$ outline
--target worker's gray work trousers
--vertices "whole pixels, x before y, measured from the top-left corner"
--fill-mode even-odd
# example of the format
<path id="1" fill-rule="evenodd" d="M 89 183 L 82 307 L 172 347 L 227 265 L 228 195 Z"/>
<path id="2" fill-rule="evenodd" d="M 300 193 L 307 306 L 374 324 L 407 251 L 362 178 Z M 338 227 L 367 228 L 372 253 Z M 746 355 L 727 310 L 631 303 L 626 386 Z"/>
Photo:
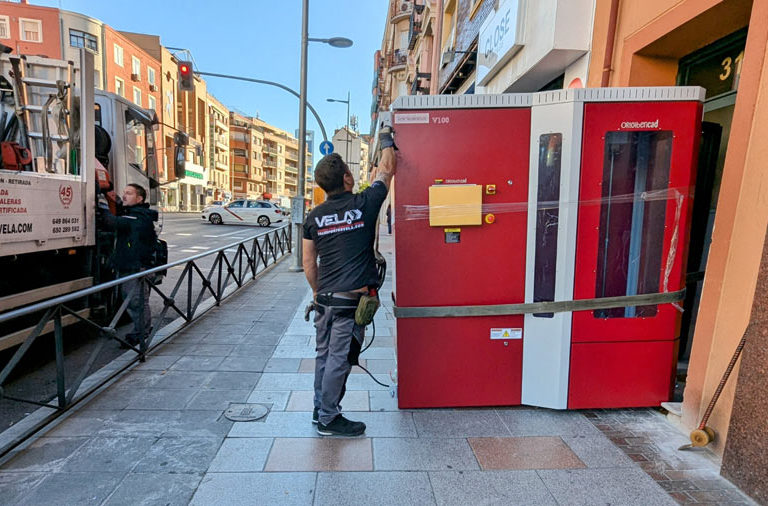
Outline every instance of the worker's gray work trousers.
<path id="1" fill-rule="evenodd" d="M 121 286 L 123 298 L 131 297 L 126 309 L 133 322 L 133 331 L 127 335 L 129 341 L 138 343 L 140 338 L 148 336 L 151 328 L 151 312 L 149 304 L 150 288 L 149 284 L 140 278 L 125 282 Z"/>
<path id="2" fill-rule="evenodd" d="M 314 405 L 319 415 L 319 422 L 326 425 L 342 412 L 340 403 L 346 391 L 346 382 L 351 369 L 351 365 L 348 359 L 353 338 L 362 346 L 364 333 L 364 328 L 356 324 L 354 320 L 355 308 L 344 308 L 330 307 L 317 304 L 314 322 L 316 330 L 316 349 L 317 353 L 315 365 L 314 398 Z"/>

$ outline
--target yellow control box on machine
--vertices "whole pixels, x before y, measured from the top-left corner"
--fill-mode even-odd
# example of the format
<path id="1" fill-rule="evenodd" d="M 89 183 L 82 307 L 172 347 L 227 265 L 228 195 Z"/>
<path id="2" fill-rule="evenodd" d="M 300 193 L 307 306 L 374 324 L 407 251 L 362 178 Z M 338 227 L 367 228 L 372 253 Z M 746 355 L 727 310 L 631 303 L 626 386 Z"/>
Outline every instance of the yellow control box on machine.
<path id="1" fill-rule="evenodd" d="M 482 186 L 471 184 L 440 184 L 429 186 L 429 216 L 430 226 L 449 226 L 482 225 Z"/>

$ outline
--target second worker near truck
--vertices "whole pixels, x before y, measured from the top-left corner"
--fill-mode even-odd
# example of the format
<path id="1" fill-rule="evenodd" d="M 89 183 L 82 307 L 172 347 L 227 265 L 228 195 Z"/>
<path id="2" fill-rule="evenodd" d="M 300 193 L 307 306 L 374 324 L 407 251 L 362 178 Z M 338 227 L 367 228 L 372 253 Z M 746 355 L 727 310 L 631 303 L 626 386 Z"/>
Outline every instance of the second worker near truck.
<path id="1" fill-rule="evenodd" d="M 303 226 L 303 268 L 308 281 L 313 290 L 316 314 L 314 319 L 317 353 L 315 367 L 313 423 L 317 423 L 317 432 L 322 435 L 358 436 L 364 433 L 366 426 L 361 422 L 350 421 L 342 415 L 340 403 L 346 389 L 345 385 L 352 366 L 349 356 L 354 355 L 354 363 L 363 341 L 365 328 L 355 323 L 355 313 L 359 299 L 371 289 L 378 288 L 378 275 L 373 247 L 375 239 L 377 218 L 381 207 L 386 198 L 396 167 L 396 158 L 392 133 L 385 127 L 379 135 L 381 155 L 375 178 L 370 187 L 357 194 L 352 193 L 355 181 L 351 171 L 338 154 L 329 154 L 319 161 L 314 172 L 315 182 L 327 193 L 327 200 L 310 212 Z"/>

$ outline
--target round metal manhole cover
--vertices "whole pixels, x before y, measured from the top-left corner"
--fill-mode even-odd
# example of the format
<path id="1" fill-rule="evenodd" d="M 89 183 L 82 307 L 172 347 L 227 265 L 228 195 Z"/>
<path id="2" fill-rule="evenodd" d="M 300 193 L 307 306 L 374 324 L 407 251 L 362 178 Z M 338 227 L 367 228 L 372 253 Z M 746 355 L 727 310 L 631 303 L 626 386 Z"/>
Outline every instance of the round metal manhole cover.
<path id="1" fill-rule="evenodd" d="M 224 416 L 229 420 L 237 422 L 246 422 L 259 420 L 268 414 L 269 410 L 265 406 L 258 404 L 230 404 L 230 407 L 224 412 Z"/>

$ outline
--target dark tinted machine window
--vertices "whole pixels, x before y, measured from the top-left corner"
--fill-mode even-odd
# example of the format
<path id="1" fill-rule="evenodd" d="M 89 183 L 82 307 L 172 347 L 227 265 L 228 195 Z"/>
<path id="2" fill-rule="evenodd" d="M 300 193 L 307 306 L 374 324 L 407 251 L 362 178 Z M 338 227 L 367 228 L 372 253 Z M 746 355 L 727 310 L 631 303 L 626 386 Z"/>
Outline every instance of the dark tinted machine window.
<path id="1" fill-rule="evenodd" d="M 673 135 L 671 131 L 613 131 L 606 133 L 597 265 L 596 297 L 606 297 L 655 293 L 659 292 L 661 275 L 667 201 L 662 198 L 647 199 L 648 192 L 667 190 L 668 186 Z M 595 310 L 594 315 L 599 318 L 653 317 L 657 314 L 657 305 Z"/>
<path id="2" fill-rule="evenodd" d="M 244 205 L 244 201 L 240 200 L 236 201 L 235 201 L 229 204 L 227 207 L 236 208 L 242 208 Z"/>

